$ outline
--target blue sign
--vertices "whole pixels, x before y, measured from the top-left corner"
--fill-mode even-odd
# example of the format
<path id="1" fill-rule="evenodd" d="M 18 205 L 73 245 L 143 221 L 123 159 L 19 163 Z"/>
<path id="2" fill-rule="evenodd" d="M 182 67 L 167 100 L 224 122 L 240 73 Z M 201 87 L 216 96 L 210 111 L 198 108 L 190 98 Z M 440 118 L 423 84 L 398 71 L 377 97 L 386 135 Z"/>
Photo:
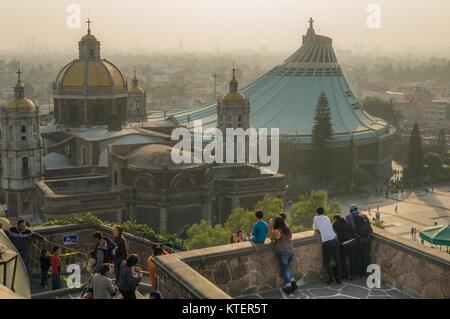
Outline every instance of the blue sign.
<path id="1" fill-rule="evenodd" d="M 71 233 L 69 234 L 65 234 L 63 238 L 63 244 L 66 245 L 73 245 L 78 244 L 78 234 L 76 233 Z"/>

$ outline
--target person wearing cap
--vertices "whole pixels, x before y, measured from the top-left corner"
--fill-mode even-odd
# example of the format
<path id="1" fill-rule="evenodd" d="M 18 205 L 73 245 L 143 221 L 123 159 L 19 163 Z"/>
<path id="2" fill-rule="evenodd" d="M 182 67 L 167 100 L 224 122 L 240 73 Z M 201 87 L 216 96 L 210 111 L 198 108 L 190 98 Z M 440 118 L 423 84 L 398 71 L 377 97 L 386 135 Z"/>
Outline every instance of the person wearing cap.
<path id="1" fill-rule="evenodd" d="M 359 215 L 359 211 L 356 205 L 354 203 L 350 208 L 349 213 L 345 218 L 345 219 L 347 222 L 352 228 L 355 233 L 356 231 L 356 226 L 357 216 Z"/>
<path id="2" fill-rule="evenodd" d="M 358 209 L 356 205 L 351 205 L 350 212 L 345 219 L 352 228 L 355 235 L 357 239 L 357 254 L 356 258 L 357 262 L 357 266 L 356 267 L 361 276 L 364 277 L 367 275 L 367 267 L 369 264 L 370 256 L 370 234 L 372 233 L 372 229 L 369 220 L 366 215 L 360 214 Z"/>

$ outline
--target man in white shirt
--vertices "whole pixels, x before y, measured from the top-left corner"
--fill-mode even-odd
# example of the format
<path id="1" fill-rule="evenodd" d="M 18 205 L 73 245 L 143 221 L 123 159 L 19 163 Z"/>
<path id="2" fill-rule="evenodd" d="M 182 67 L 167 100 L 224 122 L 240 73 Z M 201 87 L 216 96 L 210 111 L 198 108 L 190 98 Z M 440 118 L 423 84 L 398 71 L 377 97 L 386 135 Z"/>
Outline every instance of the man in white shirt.
<path id="1" fill-rule="evenodd" d="M 342 271 L 342 267 L 340 257 L 339 248 L 340 244 L 334 231 L 331 223 L 329 217 L 324 215 L 324 210 L 321 206 L 316 210 L 317 214 L 314 218 L 313 225 L 313 229 L 321 235 L 322 242 L 323 258 L 323 262 L 328 274 L 328 279 L 327 283 L 329 284 L 333 283 L 334 276 L 337 284 L 341 284 Z M 334 273 L 330 263 L 333 258 L 336 265 L 336 273 Z"/>

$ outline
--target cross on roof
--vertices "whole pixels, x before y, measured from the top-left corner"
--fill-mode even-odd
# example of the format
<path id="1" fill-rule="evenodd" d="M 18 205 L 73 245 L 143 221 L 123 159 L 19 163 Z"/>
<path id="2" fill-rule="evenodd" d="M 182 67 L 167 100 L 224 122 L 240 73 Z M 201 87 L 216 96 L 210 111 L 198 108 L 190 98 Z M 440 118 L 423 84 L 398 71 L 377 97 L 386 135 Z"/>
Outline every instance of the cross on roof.
<path id="1" fill-rule="evenodd" d="M 309 19 L 310 27 L 311 28 L 313 28 L 313 25 L 314 21 L 312 17 Z"/>
<path id="2" fill-rule="evenodd" d="M 86 22 L 88 26 L 88 32 L 90 35 L 91 30 L 90 29 L 90 25 L 92 22 L 88 17 L 88 20 Z"/>
<path id="3" fill-rule="evenodd" d="M 17 72 L 16 72 L 18 76 L 18 82 L 22 81 L 21 80 L 21 76 L 22 72 L 20 69 L 20 67 Z"/>

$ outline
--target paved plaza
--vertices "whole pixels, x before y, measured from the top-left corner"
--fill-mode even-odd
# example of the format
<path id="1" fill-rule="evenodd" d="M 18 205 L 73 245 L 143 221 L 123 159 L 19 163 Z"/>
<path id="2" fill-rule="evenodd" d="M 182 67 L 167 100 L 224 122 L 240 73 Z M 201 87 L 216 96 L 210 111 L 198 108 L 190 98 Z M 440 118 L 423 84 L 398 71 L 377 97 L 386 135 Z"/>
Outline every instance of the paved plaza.
<path id="1" fill-rule="evenodd" d="M 342 205 L 343 213 L 346 214 L 351 204 L 357 204 L 361 212 L 368 214 L 370 209 L 370 217 L 374 216 L 378 206 L 381 213 L 381 218 L 384 222 L 385 230 L 398 235 L 404 238 L 411 240 L 411 228 L 415 227 L 419 233 L 423 228 L 432 226 L 436 224 L 441 225 L 446 225 L 450 224 L 450 183 L 433 187 L 428 187 L 428 193 L 423 189 L 407 190 L 402 194 L 390 194 L 389 198 L 371 196 L 369 198 L 345 196 L 336 198 Z M 420 241 L 418 233 L 416 240 Z"/>
<path id="2" fill-rule="evenodd" d="M 257 294 L 242 297 L 238 299 L 411 299 L 411 297 L 387 284 L 381 284 L 380 288 L 369 289 L 363 279 L 356 279 L 351 281 L 346 280 L 341 284 L 328 285 L 324 282 L 319 281 L 300 286 L 297 291 L 290 295 L 283 293 L 281 289 L 277 289 Z"/>

